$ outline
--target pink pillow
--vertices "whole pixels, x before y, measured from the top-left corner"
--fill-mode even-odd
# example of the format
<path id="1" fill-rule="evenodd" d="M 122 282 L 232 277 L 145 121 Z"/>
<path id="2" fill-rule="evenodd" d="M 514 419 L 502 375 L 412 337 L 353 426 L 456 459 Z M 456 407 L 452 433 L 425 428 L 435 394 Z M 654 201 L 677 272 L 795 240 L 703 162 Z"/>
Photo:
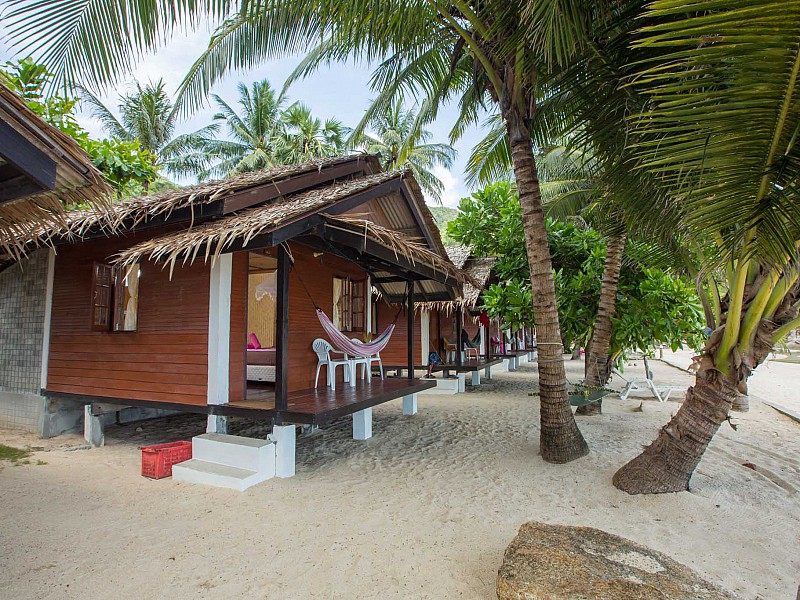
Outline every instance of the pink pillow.
<path id="1" fill-rule="evenodd" d="M 247 345 L 247 349 L 255 349 L 255 347 L 252 343 L 248 343 Z"/>
<path id="2" fill-rule="evenodd" d="M 251 349 L 261 349 L 262 347 L 255 333 L 250 333 L 249 336 L 250 344 L 254 347 Z"/>

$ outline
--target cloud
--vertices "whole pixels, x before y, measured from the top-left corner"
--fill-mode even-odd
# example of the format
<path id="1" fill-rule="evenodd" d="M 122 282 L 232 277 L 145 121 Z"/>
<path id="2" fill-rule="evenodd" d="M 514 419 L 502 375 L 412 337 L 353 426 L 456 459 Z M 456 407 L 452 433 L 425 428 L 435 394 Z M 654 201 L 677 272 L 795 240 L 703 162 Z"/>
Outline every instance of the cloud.
<path id="1" fill-rule="evenodd" d="M 461 198 L 469 195 L 465 188 L 463 181 L 455 176 L 452 171 L 440 166 L 435 166 L 432 173 L 444 184 L 444 190 L 441 196 L 441 201 L 443 206 L 456 208 Z M 426 198 L 428 204 L 436 205 L 435 201 L 429 198 Z"/>

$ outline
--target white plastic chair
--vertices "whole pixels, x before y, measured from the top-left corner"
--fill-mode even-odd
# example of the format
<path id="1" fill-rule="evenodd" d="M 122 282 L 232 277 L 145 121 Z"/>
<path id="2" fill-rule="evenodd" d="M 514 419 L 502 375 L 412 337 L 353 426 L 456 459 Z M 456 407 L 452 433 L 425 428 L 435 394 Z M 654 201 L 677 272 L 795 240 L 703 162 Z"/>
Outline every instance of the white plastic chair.
<path id="1" fill-rule="evenodd" d="M 366 371 L 367 377 L 367 381 L 371 383 L 371 366 L 373 362 L 377 362 L 379 366 L 379 370 L 382 380 L 384 379 L 384 375 L 381 357 L 379 352 L 375 354 L 367 357 L 359 357 L 352 359 L 354 361 L 353 368 L 355 374 L 357 368 L 357 364 L 363 364 L 364 366 L 362 372 L 362 380 L 364 377 L 364 371 Z M 361 344 L 362 342 L 356 338 L 351 338 L 351 341 Z"/>
<path id="2" fill-rule="evenodd" d="M 318 357 L 318 362 L 315 377 L 315 388 L 317 387 L 319 374 L 322 367 L 326 365 L 327 383 L 335 392 L 335 368 L 340 365 L 344 367 L 344 381 L 347 382 L 351 380 L 351 372 L 354 368 L 351 363 L 351 361 L 345 353 L 334 349 L 328 341 L 318 337 L 311 345 Z M 342 354 L 343 358 L 339 359 L 331 358 L 331 353 Z M 355 377 L 354 373 L 352 373 L 353 381 Z"/>

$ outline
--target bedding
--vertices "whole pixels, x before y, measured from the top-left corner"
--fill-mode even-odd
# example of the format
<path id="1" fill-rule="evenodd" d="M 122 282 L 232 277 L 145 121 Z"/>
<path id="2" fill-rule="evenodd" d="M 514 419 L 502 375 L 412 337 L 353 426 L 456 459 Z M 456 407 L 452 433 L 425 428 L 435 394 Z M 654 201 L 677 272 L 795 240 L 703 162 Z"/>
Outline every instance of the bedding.
<path id="1" fill-rule="evenodd" d="M 275 366 L 275 348 L 262 348 L 260 349 L 247 349 L 247 365 Z"/>

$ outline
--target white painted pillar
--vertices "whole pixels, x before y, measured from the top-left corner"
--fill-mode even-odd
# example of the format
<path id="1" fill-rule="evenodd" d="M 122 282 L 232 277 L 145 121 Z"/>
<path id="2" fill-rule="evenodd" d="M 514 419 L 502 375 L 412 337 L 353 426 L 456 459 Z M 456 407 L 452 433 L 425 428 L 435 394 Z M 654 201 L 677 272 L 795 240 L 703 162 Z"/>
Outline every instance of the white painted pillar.
<path id="1" fill-rule="evenodd" d="M 208 336 L 208 371 L 207 404 L 226 404 L 229 400 L 229 364 L 230 342 L 230 322 L 233 255 L 229 253 L 217 256 L 212 262 L 210 279 Z M 224 433 L 219 429 L 226 426 L 226 420 L 209 414 L 207 432 L 215 432 Z"/>
<path id="2" fill-rule="evenodd" d="M 458 387 L 458 393 L 462 393 L 465 392 L 466 386 L 466 374 L 464 373 L 458 373 L 457 375 Z"/>
<path id="3" fill-rule="evenodd" d="M 417 413 L 417 394 L 416 393 L 404 396 L 403 397 L 403 407 L 402 414 L 408 416 L 413 415 Z"/>
<path id="4" fill-rule="evenodd" d="M 481 381 L 480 377 L 480 373 L 477 369 L 476 371 L 472 371 L 471 376 L 471 384 L 476 387 L 480 385 Z"/>
<path id="5" fill-rule="evenodd" d="M 48 259 L 47 274 L 45 296 L 45 310 L 43 324 L 42 355 L 40 381 L 40 389 L 47 389 L 47 384 L 49 361 L 50 338 L 51 330 L 52 307 L 54 280 L 55 256 L 55 250 L 51 247 L 48 251 Z"/>
<path id="6" fill-rule="evenodd" d="M 356 440 L 366 440 L 372 437 L 372 407 L 353 413 L 353 438 Z"/>
<path id="7" fill-rule="evenodd" d="M 479 326 L 479 330 L 481 335 L 481 339 L 479 352 L 481 357 L 484 357 L 486 354 L 486 350 L 488 342 L 487 333 L 485 326 L 481 324 Z"/>
<path id="8" fill-rule="evenodd" d="M 268 438 L 276 444 L 276 468 L 275 473 L 276 477 L 285 478 L 294 476 L 296 471 L 296 432 L 295 425 L 274 425 L 272 433 Z"/>
<path id="9" fill-rule="evenodd" d="M 221 415 L 208 415 L 207 424 L 207 433 L 219 433 L 226 434 L 228 430 L 228 417 Z"/>
<path id="10" fill-rule="evenodd" d="M 100 417 L 93 415 L 91 403 L 84 406 L 84 437 L 86 442 L 93 447 L 99 447 L 104 446 L 104 428 Z"/>
<path id="11" fill-rule="evenodd" d="M 420 316 L 421 338 L 421 343 L 420 347 L 422 363 L 420 364 L 427 366 L 428 364 L 428 357 L 430 350 L 430 314 L 427 309 L 423 309 Z"/>

